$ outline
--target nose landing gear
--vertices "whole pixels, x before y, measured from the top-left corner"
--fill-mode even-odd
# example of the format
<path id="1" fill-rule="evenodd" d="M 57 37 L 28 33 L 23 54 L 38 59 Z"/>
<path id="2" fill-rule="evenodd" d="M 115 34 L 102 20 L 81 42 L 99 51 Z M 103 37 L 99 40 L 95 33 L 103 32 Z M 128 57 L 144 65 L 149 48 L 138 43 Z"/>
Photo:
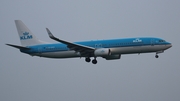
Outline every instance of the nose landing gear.
<path id="1" fill-rule="evenodd" d="M 163 53 L 165 51 L 163 50 L 159 51 L 157 51 L 155 57 L 155 58 L 159 58 L 158 54 Z"/>
<path id="2" fill-rule="evenodd" d="M 159 58 L 159 57 L 156 53 L 155 58 Z"/>

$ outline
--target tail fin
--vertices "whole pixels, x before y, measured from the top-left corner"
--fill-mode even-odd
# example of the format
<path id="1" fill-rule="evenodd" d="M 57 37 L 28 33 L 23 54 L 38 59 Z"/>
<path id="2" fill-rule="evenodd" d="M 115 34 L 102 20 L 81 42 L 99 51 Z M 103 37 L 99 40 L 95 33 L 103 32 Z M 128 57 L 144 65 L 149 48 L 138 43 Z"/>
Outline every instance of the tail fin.
<path id="1" fill-rule="evenodd" d="M 15 20 L 15 22 L 17 29 L 20 39 L 22 47 L 23 46 L 28 46 L 40 44 L 44 43 L 37 38 L 36 37 L 26 26 L 21 20 Z"/>

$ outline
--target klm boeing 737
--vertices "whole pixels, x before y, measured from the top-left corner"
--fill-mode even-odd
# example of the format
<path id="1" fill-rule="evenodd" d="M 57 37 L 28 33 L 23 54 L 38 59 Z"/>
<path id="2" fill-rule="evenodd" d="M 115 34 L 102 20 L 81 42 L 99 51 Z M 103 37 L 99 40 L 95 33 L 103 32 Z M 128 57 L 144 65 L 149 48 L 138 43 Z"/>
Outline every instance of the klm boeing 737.
<path id="1" fill-rule="evenodd" d="M 67 58 L 84 57 L 86 62 L 90 62 L 92 57 L 94 58 L 92 61 L 93 64 L 97 64 L 97 62 L 96 58 L 99 57 L 105 58 L 107 60 L 111 60 L 120 59 L 122 54 L 132 54 L 149 53 L 153 52 L 156 53 L 155 57 L 158 58 L 158 54 L 163 52 L 171 47 L 172 47 L 171 43 L 159 38 L 145 37 L 132 38 L 118 39 L 113 39 L 103 40 L 93 41 L 73 42 L 66 41 L 55 37 L 50 31 L 47 27 L 46 29 L 48 34 L 50 38 L 60 43 L 50 44 L 42 41 L 37 38 L 25 25 L 21 20 L 15 20 L 15 22 L 19 36 L 21 44 L 21 46 L 17 45 L 10 44 L 6 44 L 6 45 L 14 47 L 18 49 L 23 53 L 30 54 L 28 55 L 50 58 Z"/>

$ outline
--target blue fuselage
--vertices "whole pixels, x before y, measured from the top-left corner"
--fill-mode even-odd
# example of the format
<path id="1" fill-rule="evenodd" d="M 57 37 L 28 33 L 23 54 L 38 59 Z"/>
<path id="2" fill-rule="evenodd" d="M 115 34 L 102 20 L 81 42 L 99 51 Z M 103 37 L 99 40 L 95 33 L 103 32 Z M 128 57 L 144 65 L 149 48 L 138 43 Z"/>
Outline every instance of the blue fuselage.
<path id="1" fill-rule="evenodd" d="M 86 46 L 91 47 L 98 49 L 103 48 L 107 48 L 111 50 L 111 55 L 122 54 L 143 53 L 154 52 L 158 52 L 163 51 L 171 47 L 172 46 L 171 43 L 165 41 L 165 40 L 158 38 L 151 38 L 147 37 L 149 38 L 132 38 L 120 39 L 102 40 L 92 41 L 74 42 L 74 43 Z M 57 44 L 45 44 L 30 46 L 27 47 L 31 49 L 29 50 L 25 50 L 21 49 L 21 52 L 29 54 L 33 56 L 38 56 L 52 58 L 62 58 L 81 57 L 85 57 L 87 56 L 82 56 L 80 53 L 76 52 L 75 51 L 68 48 L 67 45 L 59 43 L 55 43 Z M 93 54 L 89 57 L 93 57 L 94 56 Z"/>

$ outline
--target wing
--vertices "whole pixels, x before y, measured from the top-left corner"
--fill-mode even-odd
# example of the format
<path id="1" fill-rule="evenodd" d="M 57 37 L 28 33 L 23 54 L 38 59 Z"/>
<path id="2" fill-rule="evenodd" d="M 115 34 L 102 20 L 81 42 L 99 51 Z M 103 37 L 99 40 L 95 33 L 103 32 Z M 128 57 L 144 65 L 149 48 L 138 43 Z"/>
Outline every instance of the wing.
<path id="1" fill-rule="evenodd" d="M 68 48 L 77 52 L 80 52 L 82 56 L 91 56 L 91 54 L 93 54 L 95 50 L 95 48 L 83 45 L 79 44 L 66 41 L 59 39 L 53 36 L 53 35 L 47 27 L 46 29 L 48 34 L 50 38 L 54 40 L 62 43 L 67 45 Z"/>

